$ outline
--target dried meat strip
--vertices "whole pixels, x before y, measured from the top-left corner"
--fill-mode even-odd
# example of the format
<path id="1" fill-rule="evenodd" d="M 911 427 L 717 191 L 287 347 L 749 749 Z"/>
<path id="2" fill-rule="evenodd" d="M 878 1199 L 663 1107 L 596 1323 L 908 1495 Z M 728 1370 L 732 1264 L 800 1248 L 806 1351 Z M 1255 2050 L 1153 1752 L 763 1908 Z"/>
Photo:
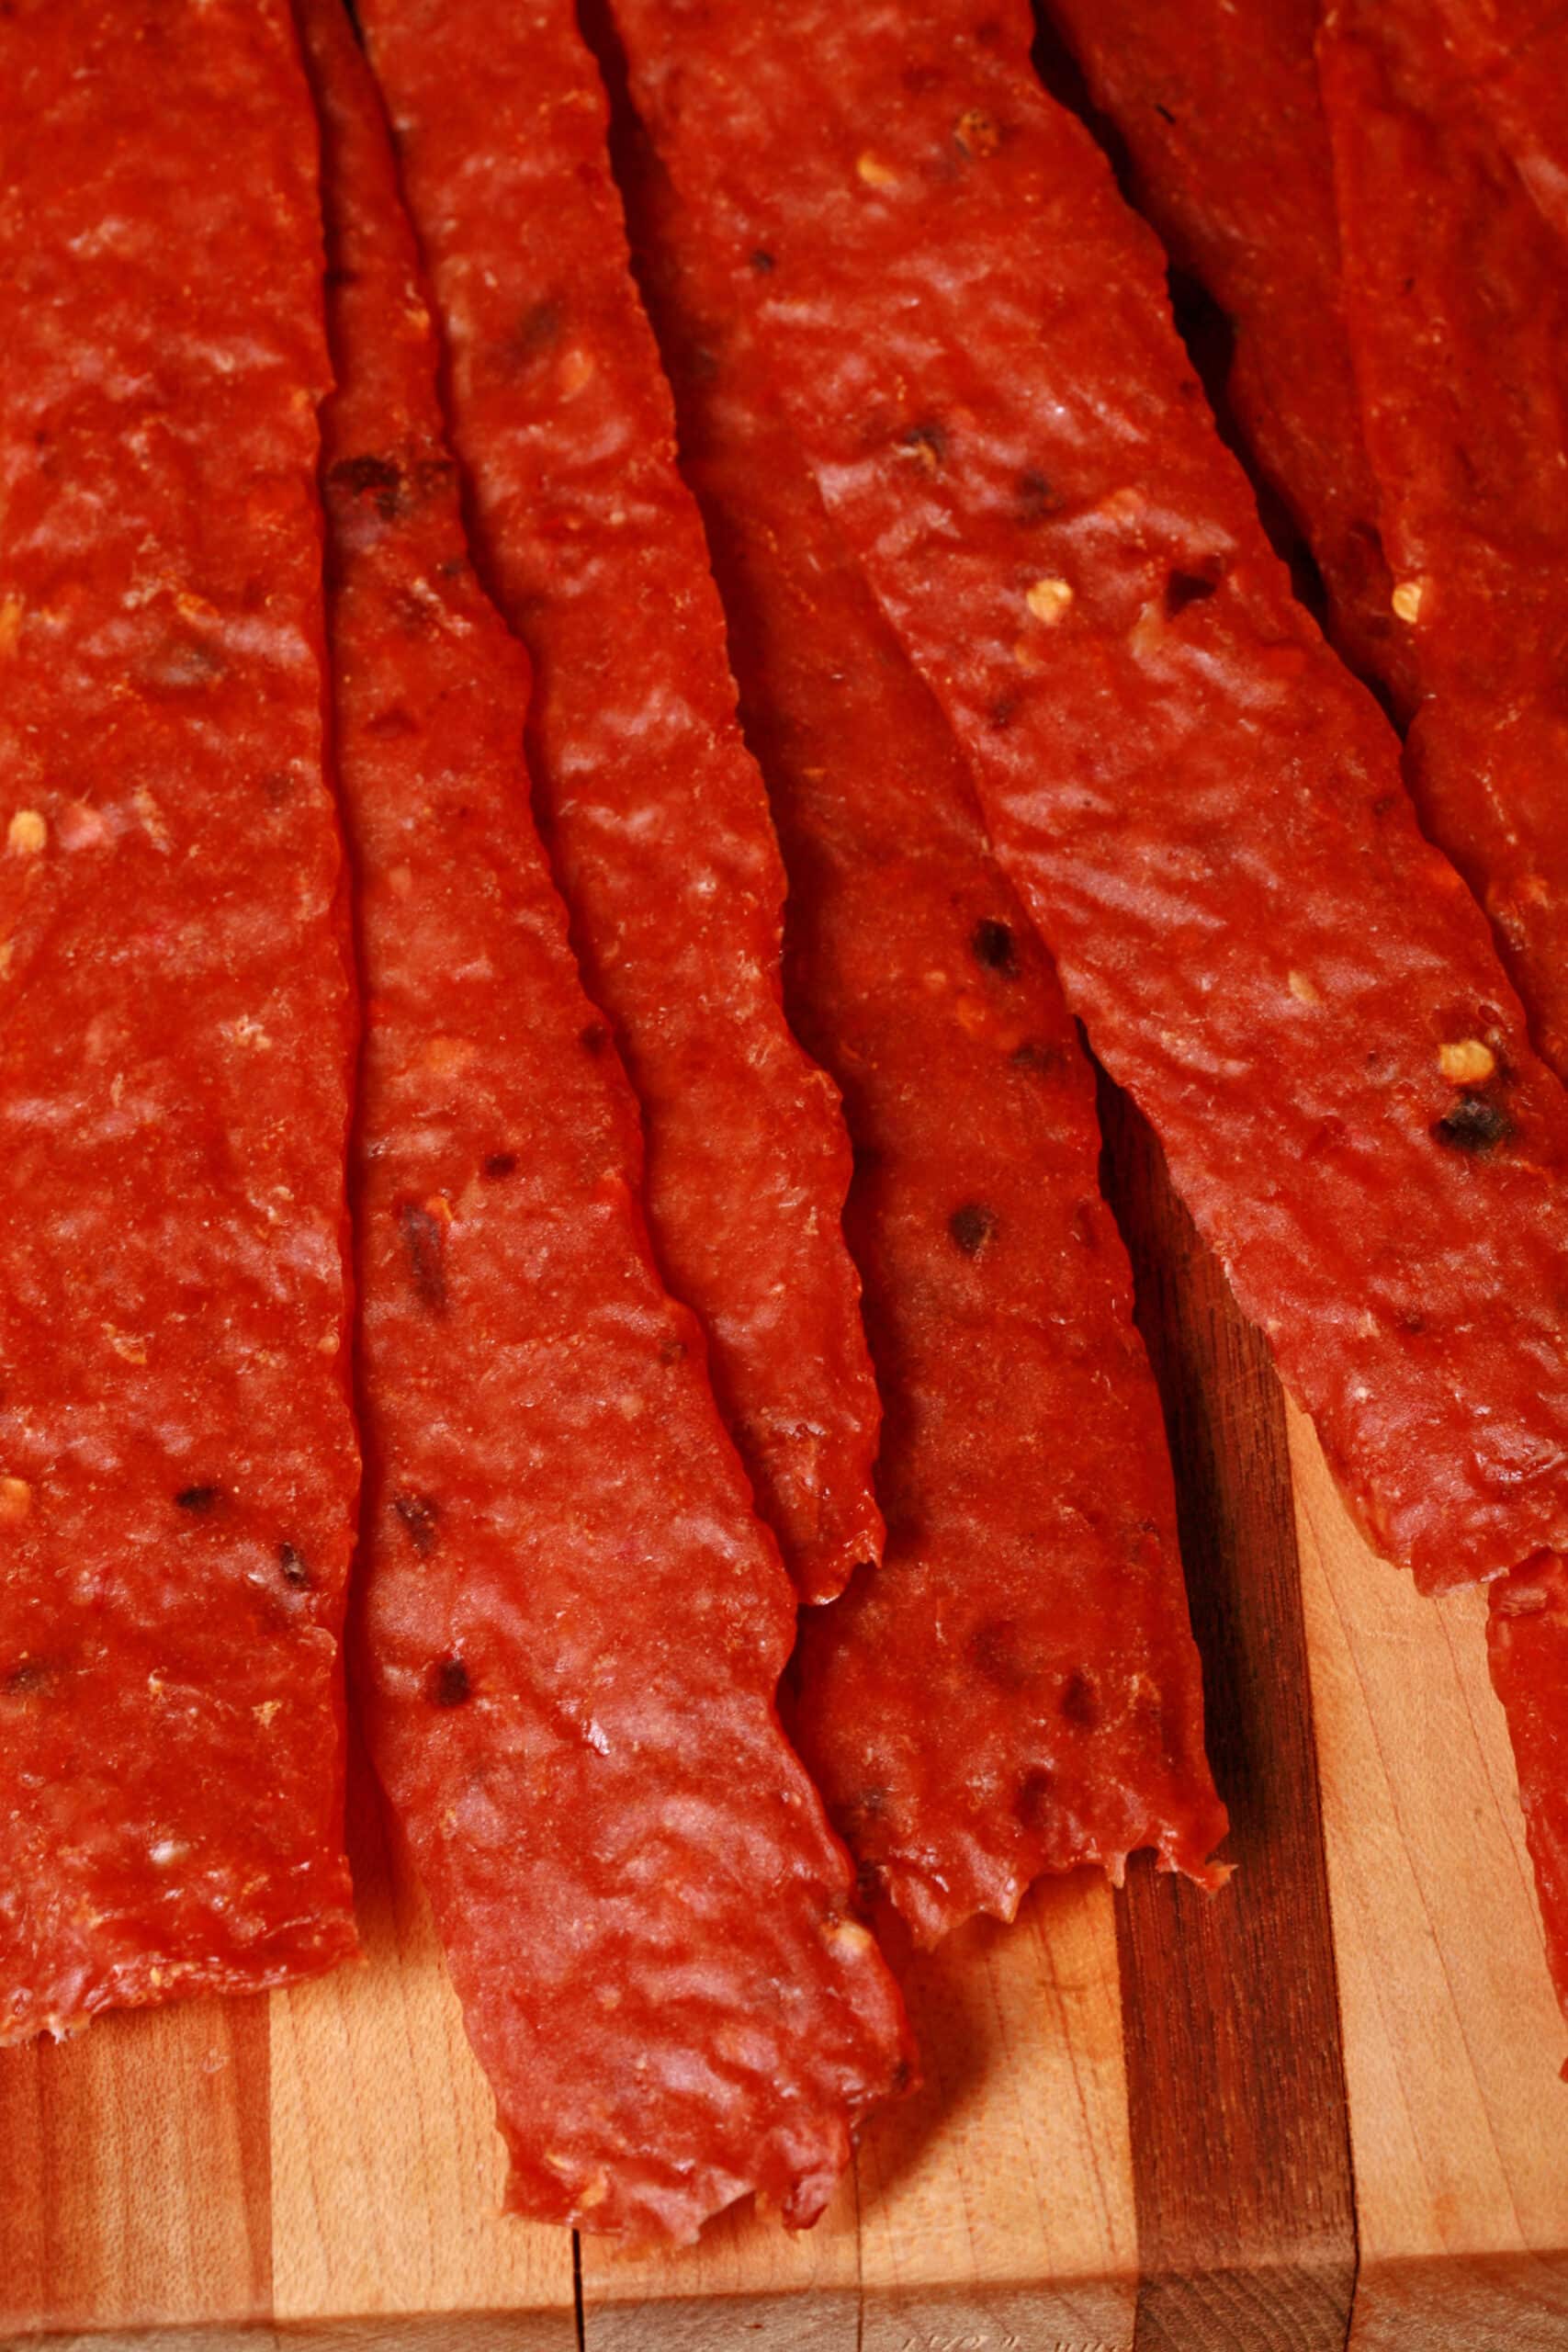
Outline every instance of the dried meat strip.
<path id="1" fill-rule="evenodd" d="M 683 459 L 699 494 L 727 609 L 749 739 L 762 765 L 790 875 L 785 993 L 795 1029 L 840 1085 L 858 1162 L 847 1216 L 886 1415 L 877 1476 L 888 1548 L 838 1602 L 802 1620 L 791 1729 L 867 1880 L 931 1943 L 981 1909 L 1009 1918 L 1035 1875 L 1094 1860 L 1119 1877 L 1127 1853 L 1145 1847 L 1206 1883 L 1225 1822 L 1203 1755 L 1201 1670 L 1187 1620 L 1159 1403 L 1133 1317 L 1128 1260 L 1099 1191 L 1094 1079 L 1048 960 L 988 850 L 953 735 L 840 547 L 798 449 L 767 409 L 768 368 L 644 146 L 628 141 L 621 176 L 653 315 L 676 386 Z M 910 439 L 908 464 L 935 462 L 925 442 Z"/>
<path id="2" fill-rule="evenodd" d="M 1235 340 L 1225 400 L 1259 467 L 1310 546 L 1325 584 L 1330 637 L 1360 674 L 1382 682 L 1403 715 L 1416 700 L 1404 634 L 1392 608 L 1393 581 L 1381 546 L 1377 484 L 1363 443 L 1340 295 L 1339 258 L 1331 165 L 1313 52 L 1320 0 L 1191 0 L 1174 9 L 1163 0 L 1048 0 L 1049 12 L 1080 63 L 1095 105 L 1110 119 L 1131 156 L 1136 201 L 1182 266 L 1198 278 L 1229 320 Z"/>
<path id="3" fill-rule="evenodd" d="M 1487 910 L 1544 1057 L 1568 1080 L 1568 828 L 1563 821 L 1562 779 L 1568 758 L 1568 628 L 1562 587 L 1568 559 L 1568 297 L 1562 242 L 1526 189 L 1478 93 L 1459 75 L 1429 8 L 1382 0 L 1374 7 L 1341 6 L 1325 24 L 1319 47 L 1324 98 L 1333 137 L 1350 330 L 1369 446 L 1382 481 L 1388 543 L 1399 571 L 1423 698 L 1409 737 L 1405 771 L 1427 831 L 1453 857 Z M 1492 1622 L 1493 1674 L 1509 1720 L 1557 1982 L 1568 1989 L 1568 1706 L 1562 1569 L 1556 1565 L 1496 1588 Z"/>
<path id="4" fill-rule="evenodd" d="M 705 1327 L 716 1391 L 804 1598 L 829 1598 L 882 1541 L 869 1483 L 879 1413 L 840 1217 L 852 1170 L 833 1089 L 798 1049 L 783 1017 L 779 965 L 784 874 L 761 780 L 742 741 L 700 520 L 674 464 L 671 400 L 630 276 L 624 224 L 606 155 L 604 96 L 567 0 L 495 9 L 481 0 L 367 0 L 361 14 L 399 135 L 403 175 L 448 347 L 455 442 L 474 485 L 479 549 L 502 606 L 534 655 L 537 687 L 529 729 L 536 793 L 591 991 L 610 1017 L 647 1118 L 649 1216 L 668 1282 Z"/>
<path id="5" fill-rule="evenodd" d="M 566 919 L 530 818 L 522 752 L 527 663 L 473 577 L 435 391 L 435 344 L 374 90 L 337 0 L 304 0 L 302 13 L 323 124 L 332 336 L 341 385 L 324 415 L 333 586 L 329 610 L 341 775 L 361 888 L 367 1002 L 358 1209 L 370 1487 L 358 1677 L 372 1753 L 432 1898 L 473 2042 L 496 2092 L 516 2210 L 621 2237 L 691 2239 L 706 2215 L 760 2187 L 798 2224 L 817 2217 L 848 2156 L 852 2125 L 908 2064 L 897 1990 L 850 1905 L 852 1870 L 776 1721 L 773 1693 L 794 1635 L 793 1594 L 707 1389 L 696 1326 L 660 1288 L 637 1204 L 637 1106 L 570 952 Z"/>
<path id="6" fill-rule="evenodd" d="M 86 11 L 21 0 L 0 15 L 0 771 L 6 781 L 0 876 L 0 2041 L 72 2030 L 105 2007 L 273 1985 L 330 1965 L 355 1945 L 344 1841 L 340 1633 L 359 1472 L 347 1395 L 344 1176 L 355 1026 L 340 843 L 324 775 L 316 399 L 325 381 L 312 117 L 286 0 L 214 0 L 178 17 L 149 0 Z"/>
<path id="7" fill-rule="evenodd" d="M 1560 0 L 1437 0 L 1438 13 L 1448 39 L 1453 83 L 1473 85 L 1479 102 L 1495 124 L 1534 200 L 1560 234 L 1568 235 L 1568 123 L 1564 119 L 1563 95 L 1568 86 L 1568 10 Z"/>
<path id="8" fill-rule="evenodd" d="M 765 340 L 776 388 L 845 537 L 968 752 L 998 854 L 1055 955 L 1066 993 L 1100 1056 L 1160 1131 L 1177 1182 L 1305 1408 L 1371 1539 L 1435 1589 L 1496 1575 L 1568 1540 L 1568 1099 L 1536 1058 L 1479 909 L 1416 826 L 1387 722 L 1325 648 L 1263 538 L 1246 480 L 1215 435 L 1168 317 L 1160 252 L 1117 196 L 1100 151 L 1030 74 L 1026 12 L 1001 0 L 886 0 L 848 17 L 820 0 L 616 0 L 638 106 Z M 917 429 L 938 456 L 930 470 L 907 459 Z"/>

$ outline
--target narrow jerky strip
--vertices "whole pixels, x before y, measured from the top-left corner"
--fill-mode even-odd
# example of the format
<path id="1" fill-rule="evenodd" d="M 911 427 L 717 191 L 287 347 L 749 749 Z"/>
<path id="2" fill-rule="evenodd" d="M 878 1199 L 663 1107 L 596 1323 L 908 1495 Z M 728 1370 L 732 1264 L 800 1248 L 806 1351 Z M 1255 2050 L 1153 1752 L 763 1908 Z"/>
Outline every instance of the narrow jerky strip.
<path id="1" fill-rule="evenodd" d="M 997 852 L 1045 938 L 1093 1046 L 1161 1133 L 1176 1182 L 1318 1430 L 1332 1467 L 1372 1541 L 1433 1589 L 1491 1577 L 1568 1540 L 1567 1099 L 1536 1058 L 1478 907 L 1415 825 L 1392 730 L 1324 644 L 1264 540 L 1245 478 L 1216 435 L 1168 314 L 1160 252 L 1121 200 L 1089 136 L 1034 83 L 1022 7 L 917 0 L 839 15 L 822 0 L 717 6 L 705 0 L 618 0 L 639 107 L 767 348 L 774 385 L 845 537 L 968 752 Z M 941 434 L 941 464 L 911 469 L 904 442 L 915 425 Z"/>
<path id="2" fill-rule="evenodd" d="M 1159 1402 L 1134 1324 L 1127 1256 L 1099 1192 L 1094 1080 L 1048 960 L 988 849 L 953 735 L 834 537 L 811 475 L 767 404 L 768 368 L 644 143 L 626 143 L 621 179 L 726 604 L 749 739 L 762 763 L 791 879 L 785 982 L 794 1026 L 840 1086 L 858 1158 L 848 1220 L 886 1415 L 877 1477 L 889 1545 L 839 1602 L 802 1621 L 791 1728 L 867 1880 L 931 1943 L 981 1909 L 1009 1918 L 1037 1874 L 1097 1861 L 1120 1879 L 1127 1853 L 1145 1847 L 1206 1883 L 1225 1822 L 1203 1754 L 1201 1669 L 1188 1624 Z M 915 435 L 906 462 L 925 469 L 939 454 Z"/>
<path id="3" fill-rule="evenodd" d="M 75 2030 L 104 2007 L 288 1983 L 354 1951 L 344 1813 L 340 1634 L 359 1472 L 347 1397 L 344 1178 L 354 1024 L 339 838 L 323 772 L 316 399 L 325 382 L 313 121 L 285 0 L 218 0 L 181 14 L 178 40 L 153 0 L 92 12 L 21 0 L 0 16 L 0 434 L 6 495 L 0 514 L 0 2041 Z"/>
<path id="4" fill-rule="evenodd" d="M 1228 319 L 1235 340 L 1224 393 L 1257 464 L 1310 546 L 1326 588 L 1328 633 L 1354 668 L 1384 684 L 1402 714 L 1415 702 L 1405 633 L 1392 608 L 1393 582 L 1380 541 L 1378 486 L 1363 443 L 1343 311 L 1331 164 L 1313 54 L 1320 0 L 1190 0 L 1178 10 L 1158 0 L 1048 0 L 1049 12 L 1082 68 L 1093 102 L 1112 123 L 1132 161 L 1135 198 L 1181 266 L 1200 281 Z"/>
<path id="5" fill-rule="evenodd" d="M 793 1041 L 781 1009 L 780 956 L 784 873 L 761 779 L 742 742 L 700 519 L 674 463 L 671 399 L 630 275 L 623 217 L 606 158 L 604 96 L 567 0 L 496 8 L 482 0 L 367 0 L 361 16 L 399 136 L 403 177 L 447 344 L 456 447 L 473 481 L 479 545 L 487 576 L 536 663 L 530 740 L 536 794 L 591 990 L 610 1018 L 647 1120 L 649 1216 L 666 1280 L 705 1325 L 716 1392 L 804 1599 L 829 1599 L 882 1542 L 870 1484 L 879 1413 L 840 1218 L 852 1166 L 834 1091 Z"/>
<path id="6" fill-rule="evenodd" d="M 637 1110 L 601 1018 L 583 993 L 529 808 L 522 754 L 527 664 L 473 579 L 435 393 L 435 345 L 373 87 L 337 0 L 306 0 L 302 13 L 324 130 L 332 334 L 341 387 L 324 413 L 333 581 L 330 615 L 341 774 L 359 877 L 368 1003 L 358 1204 L 370 1485 L 359 1682 L 373 1756 L 432 1899 L 474 2046 L 496 2092 L 515 2210 L 627 2239 L 690 2240 L 706 2215 L 760 2188 L 798 2225 L 817 2218 L 849 2155 L 851 2127 L 908 2065 L 897 1993 L 850 1905 L 852 1870 L 778 1724 L 772 1696 L 793 1637 L 793 1594 L 707 1390 L 696 1326 L 660 1288 L 637 1206 Z"/>
<path id="7" fill-rule="evenodd" d="M 1460 77 L 1429 10 L 1384 0 L 1375 8 L 1341 6 L 1324 28 L 1320 48 L 1324 96 L 1332 133 L 1347 274 L 1347 304 L 1369 445 L 1382 482 L 1384 514 L 1424 696 L 1407 743 L 1406 774 L 1427 831 L 1454 858 L 1488 911 L 1542 1054 L 1568 1080 L 1568 840 L 1561 797 L 1568 737 L 1562 583 L 1568 551 L 1568 297 L 1562 242 L 1529 196 L 1477 93 Z M 1496 1587 L 1491 1621 L 1493 1677 L 1508 1715 L 1551 1954 L 1559 1988 L 1568 1992 L 1568 1685 L 1561 1563 Z M 1470 1075 L 1484 1074 L 1487 1046 L 1470 1045 Z"/>

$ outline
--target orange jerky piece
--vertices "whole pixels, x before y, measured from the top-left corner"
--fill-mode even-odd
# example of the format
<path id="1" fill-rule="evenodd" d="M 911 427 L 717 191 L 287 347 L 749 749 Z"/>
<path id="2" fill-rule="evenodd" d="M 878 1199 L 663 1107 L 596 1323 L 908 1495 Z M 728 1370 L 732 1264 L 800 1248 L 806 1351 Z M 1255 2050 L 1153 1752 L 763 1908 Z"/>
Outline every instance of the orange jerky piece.
<path id="1" fill-rule="evenodd" d="M 793 1593 L 707 1390 L 696 1325 L 660 1287 L 637 1205 L 637 1106 L 571 956 L 564 912 L 530 819 L 523 751 L 527 662 L 473 579 L 435 390 L 435 345 L 373 87 L 337 0 L 307 0 L 302 11 L 325 135 L 331 329 L 341 387 L 324 413 L 333 582 L 330 610 L 340 765 L 362 895 L 368 1002 L 358 1202 L 370 1487 L 358 1675 L 371 1750 L 432 1899 L 473 2043 L 495 2090 L 516 2210 L 623 2238 L 689 2240 L 710 2213 L 759 2188 L 797 2225 L 816 2219 L 848 2158 L 853 2123 L 908 2071 L 899 1997 L 865 1929 L 851 1916 L 852 1870 L 777 1723 L 773 1694 L 794 1635 Z"/>
<path id="2" fill-rule="evenodd" d="M 0 2041 L 74 2030 L 103 2007 L 277 1984 L 326 1967 L 355 1949 L 343 1816 L 342 1622 L 359 1473 L 347 1396 L 344 1175 L 355 1021 L 339 837 L 324 773 L 316 399 L 325 381 L 312 119 L 286 0 L 215 0 L 178 14 L 148 0 L 88 10 L 20 0 L 0 13 Z"/>
<path id="3" fill-rule="evenodd" d="M 1145 1846 L 1201 1881 L 1226 1825 L 1203 1755 L 1201 1669 L 1188 1624 L 1160 1406 L 1132 1313 L 1130 1268 L 1100 1193 L 1093 1076 L 1046 956 L 988 849 L 953 735 L 835 537 L 799 449 L 767 409 L 768 368 L 656 164 L 639 149 L 621 175 L 681 413 L 682 453 L 701 502 L 727 605 L 750 742 L 761 761 L 791 877 L 785 983 L 795 1027 L 840 1085 L 858 1162 L 847 1216 L 886 1415 L 877 1474 L 888 1548 L 837 1603 L 802 1620 L 791 1729 L 868 1879 L 931 1943 L 980 1909 L 1009 1918 L 1035 1875 L 1095 1860 L 1120 1877 L 1126 1854 Z M 936 454 L 916 436 L 906 462 L 928 468 Z"/>
<path id="4" fill-rule="evenodd" d="M 630 277 L 624 222 L 605 150 L 605 99 L 568 0 L 497 8 L 480 0 L 367 0 L 360 12 L 398 134 L 403 177 L 448 348 L 455 441 L 474 485 L 479 555 L 502 606 L 534 657 L 536 684 L 529 737 L 535 795 L 591 991 L 610 1017 L 646 1118 L 649 1216 L 666 1280 L 705 1325 L 716 1392 L 803 1598 L 829 1598 L 882 1542 L 869 1480 L 879 1412 L 840 1221 L 852 1164 L 831 1085 L 802 1055 L 783 1017 L 779 963 L 784 877 L 761 781 L 739 735 L 719 607 L 695 506 L 675 467 L 671 397 Z"/>
<path id="5" fill-rule="evenodd" d="M 1111 121 L 1132 157 L 1136 200 L 1178 261 L 1198 277 L 1230 321 L 1235 338 L 1225 397 L 1262 470 L 1310 546 L 1327 590 L 1329 634 L 1359 673 L 1382 680 L 1402 712 L 1415 701 L 1404 635 L 1391 607 L 1393 583 L 1380 542 L 1378 487 L 1363 444 L 1342 306 L 1331 162 L 1313 52 L 1320 0 L 1048 0 L 1048 9 L 1081 65 L 1094 103 Z"/>
<path id="6" fill-rule="evenodd" d="M 1162 256 L 1080 124 L 1044 96 L 1028 66 L 1028 12 L 1006 0 L 913 0 L 849 13 L 814 0 L 615 0 L 631 56 L 633 95 L 765 345 L 775 389 L 842 533 L 967 752 L 997 854 L 1055 956 L 1066 992 L 1101 1057 L 1162 1135 L 1174 1179 L 1322 1437 L 1330 1464 L 1374 1543 L 1434 1589 L 1496 1575 L 1568 1540 L 1568 1098 L 1536 1057 L 1481 914 L 1450 865 L 1422 840 L 1400 780 L 1397 739 L 1290 594 L 1241 471 L 1215 434 L 1168 316 Z M 907 441 L 919 431 L 939 462 L 912 468 Z"/>

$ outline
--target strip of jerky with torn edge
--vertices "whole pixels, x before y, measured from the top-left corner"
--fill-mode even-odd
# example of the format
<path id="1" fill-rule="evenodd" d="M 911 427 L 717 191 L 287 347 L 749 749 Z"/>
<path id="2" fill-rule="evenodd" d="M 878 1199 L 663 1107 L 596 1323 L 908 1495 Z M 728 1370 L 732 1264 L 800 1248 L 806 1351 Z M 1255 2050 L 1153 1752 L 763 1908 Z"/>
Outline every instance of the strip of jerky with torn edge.
<path id="1" fill-rule="evenodd" d="M 399 137 L 402 174 L 447 344 L 455 445 L 473 483 L 478 548 L 489 582 L 536 663 L 530 740 L 535 791 L 590 989 L 609 1017 L 647 1119 L 649 1216 L 667 1282 L 705 1328 L 715 1390 L 804 1599 L 829 1599 L 882 1544 L 870 1483 L 879 1412 L 841 1222 L 851 1157 L 833 1089 L 791 1037 L 781 1003 L 783 868 L 761 781 L 740 737 L 718 603 L 695 506 L 675 467 L 671 398 L 636 290 L 605 145 L 605 98 L 568 0 L 537 0 L 499 10 L 481 0 L 366 0 L 361 16 Z"/>
<path id="2" fill-rule="evenodd" d="M 803 1619 L 793 1681 L 792 1732 L 865 1877 L 929 1944 L 982 1909 L 1006 1919 L 1038 1874 L 1096 1861 L 1120 1879 L 1126 1855 L 1143 1847 L 1207 1884 L 1225 1823 L 1203 1753 L 1201 1668 L 1189 1629 L 1159 1402 L 1132 1314 L 1131 1268 L 1097 1183 L 1100 1143 L 1091 1069 L 1045 954 L 986 843 L 969 779 L 947 726 L 835 538 L 811 475 L 767 402 L 767 364 L 645 143 L 627 129 L 620 174 L 652 315 L 675 383 L 684 464 L 698 493 L 726 605 L 748 734 L 767 781 L 790 876 L 785 993 L 796 1031 L 840 1086 L 858 1161 L 847 1216 L 886 1411 L 877 1479 L 888 1548 L 837 1603 Z M 906 462 L 929 468 L 937 454 L 915 436 Z"/>
<path id="3" fill-rule="evenodd" d="M 433 1904 L 474 2046 L 496 2093 L 515 2210 L 626 2239 L 689 2241 L 707 2215 L 760 2188 L 798 2225 L 816 2219 L 848 2158 L 853 2123 L 908 2067 L 898 1995 L 851 1905 L 852 1869 L 777 1722 L 773 1695 L 794 1635 L 793 1593 L 707 1390 L 696 1325 L 660 1290 L 637 1204 L 637 1114 L 602 1018 L 583 992 L 529 807 L 523 751 L 527 662 L 473 578 L 435 390 L 435 345 L 374 89 L 337 0 L 303 0 L 302 14 L 323 127 L 332 336 L 340 386 L 324 416 L 333 574 L 329 611 L 342 783 L 361 885 L 367 1010 L 358 1209 L 370 1492 L 356 1664 L 371 1751 Z"/>
<path id="4" fill-rule="evenodd" d="M 1093 1046 L 1161 1134 L 1175 1181 L 1317 1430 L 1332 1469 L 1371 1540 L 1432 1589 L 1495 1576 L 1568 1540 L 1568 1099 L 1536 1057 L 1479 908 L 1415 823 L 1392 730 L 1292 597 L 1239 467 L 1219 441 L 1168 315 L 1160 250 L 1118 196 L 1100 150 L 1030 73 L 1028 14 L 1013 0 L 885 0 L 845 18 L 822 1 L 616 0 L 639 110 L 765 340 L 776 389 L 838 523 L 968 754 L 997 852 L 1045 938 Z M 907 462 L 913 428 L 939 435 L 942 460 L 930 473 Z"/>
<path id="5" fill-rule="evenodd" d="M 340 841 L 324 775 L 316 399 L 325 383 L 313 122 L 286 0 L 220 0 L 171 20 L 152 0 L 86 12 L 21 0 L 0 17 L 0 443 L 6 492 L 0 537 L 0 2041 L 73 2030 L 104 2007 L 276 1985 L 328 1966 L 355 1948 L 343 1820 L 342 1623 L 359 1480 L 347 1391 L 344 1167 L 355 1023 Z"/>
<path id="6" fill-rule="evenodd" d="M 1350 332 L 1369 447 L 1382 482 L 1387 543 L 1399 571 L 1423 697 L 1407 742 L 1406 774 L 1427 831 L 1454 858 L 1488 912 L 1545 1058 L 1568 1080 L 1568 835 L 1561 785 L 1568 757 L 1568 633 L 1562 595 L 1568 546 L 1568 298 L 1563 242 L 1528 191 L 1478 91 L 1459 73 L 1430 10 L 1382 0 L 1377 8 L 1339 6 L 1325 22 L 1318 46 L 1325 105 L 1332 134 Z M 1535 1563 L 1494 1589 L 1491 1652 L 1495 1682 L 1507 1712 L 1555 1981 L 1568 1990 L 1568 1702 L 1561 1563 Z"/>
<path id="7" fill-rule="evenodd" d="M 1326 589 L 1329 635 L 1359 674 L 1381 681 L 1402 714 L 1415 702 L 1405 635 L 1392 607 L 1393 582 L 1380 541 L 1378 487 L 1363 444 L 1340 295 L 1339 256 L 1329 153 L 1313 54 L 1320 0 L 1191 0 L 1177 10 L 1158 0 L 1048 0 L 1048 11 L 1082 68 L 1093 103 L 1111 121 L 1131 157 L 1135 198 L 1181 266 L 1197 277 L 1228 319 L 1235 338 L 1224 396 L 1259 468 L 1311 548 Z"/>

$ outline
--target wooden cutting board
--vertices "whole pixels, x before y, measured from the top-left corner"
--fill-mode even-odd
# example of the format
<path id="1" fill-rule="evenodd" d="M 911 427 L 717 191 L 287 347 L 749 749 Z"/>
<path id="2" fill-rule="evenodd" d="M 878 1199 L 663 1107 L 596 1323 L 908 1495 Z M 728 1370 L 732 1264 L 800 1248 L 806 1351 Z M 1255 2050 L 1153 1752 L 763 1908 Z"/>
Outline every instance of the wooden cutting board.
<path id="1" fill-rule="evenodd" d="M 833 2213 L 804 2240 L 750 2212 L 723 2219 L 690 2254 L 639 2261 L 498 2217 L 501 2151 L 420 1900 L 392 1850 L 368 1776 L 357 1771 L 351 1820 L 367 1964 L 287 1996 L 104 2019 L 74 2045 L 0 2054 L 0 2346 L 57 2336 L 97 2346 L 523 2347 L 590 2352 L 1527 2352 L 1568 2346 L 1568 2047 L 1543 1962 L 1504 1724 L 1487 1683 L 1480 1597 L 1432 1605 L 1365 1552 L 1331 1491 L 1311 1431 L 1287 1413 L 1262 1352 L 1173 1201 L 1147 1134 L 1107 1090 L 1111 1189 L 1139 1263 L 1140 1306 L 1168 1406 L 1218 1777 L 1233 1812 L 1235 1881 L 1213 1901 L 1137 1867 L 1119 1894 L 1087 1875 L 1039 1888 L 1010 1931 L 981 1924 L 905 1972 L 928 2078 L 916 2099 L 873 2123 Z"/>

